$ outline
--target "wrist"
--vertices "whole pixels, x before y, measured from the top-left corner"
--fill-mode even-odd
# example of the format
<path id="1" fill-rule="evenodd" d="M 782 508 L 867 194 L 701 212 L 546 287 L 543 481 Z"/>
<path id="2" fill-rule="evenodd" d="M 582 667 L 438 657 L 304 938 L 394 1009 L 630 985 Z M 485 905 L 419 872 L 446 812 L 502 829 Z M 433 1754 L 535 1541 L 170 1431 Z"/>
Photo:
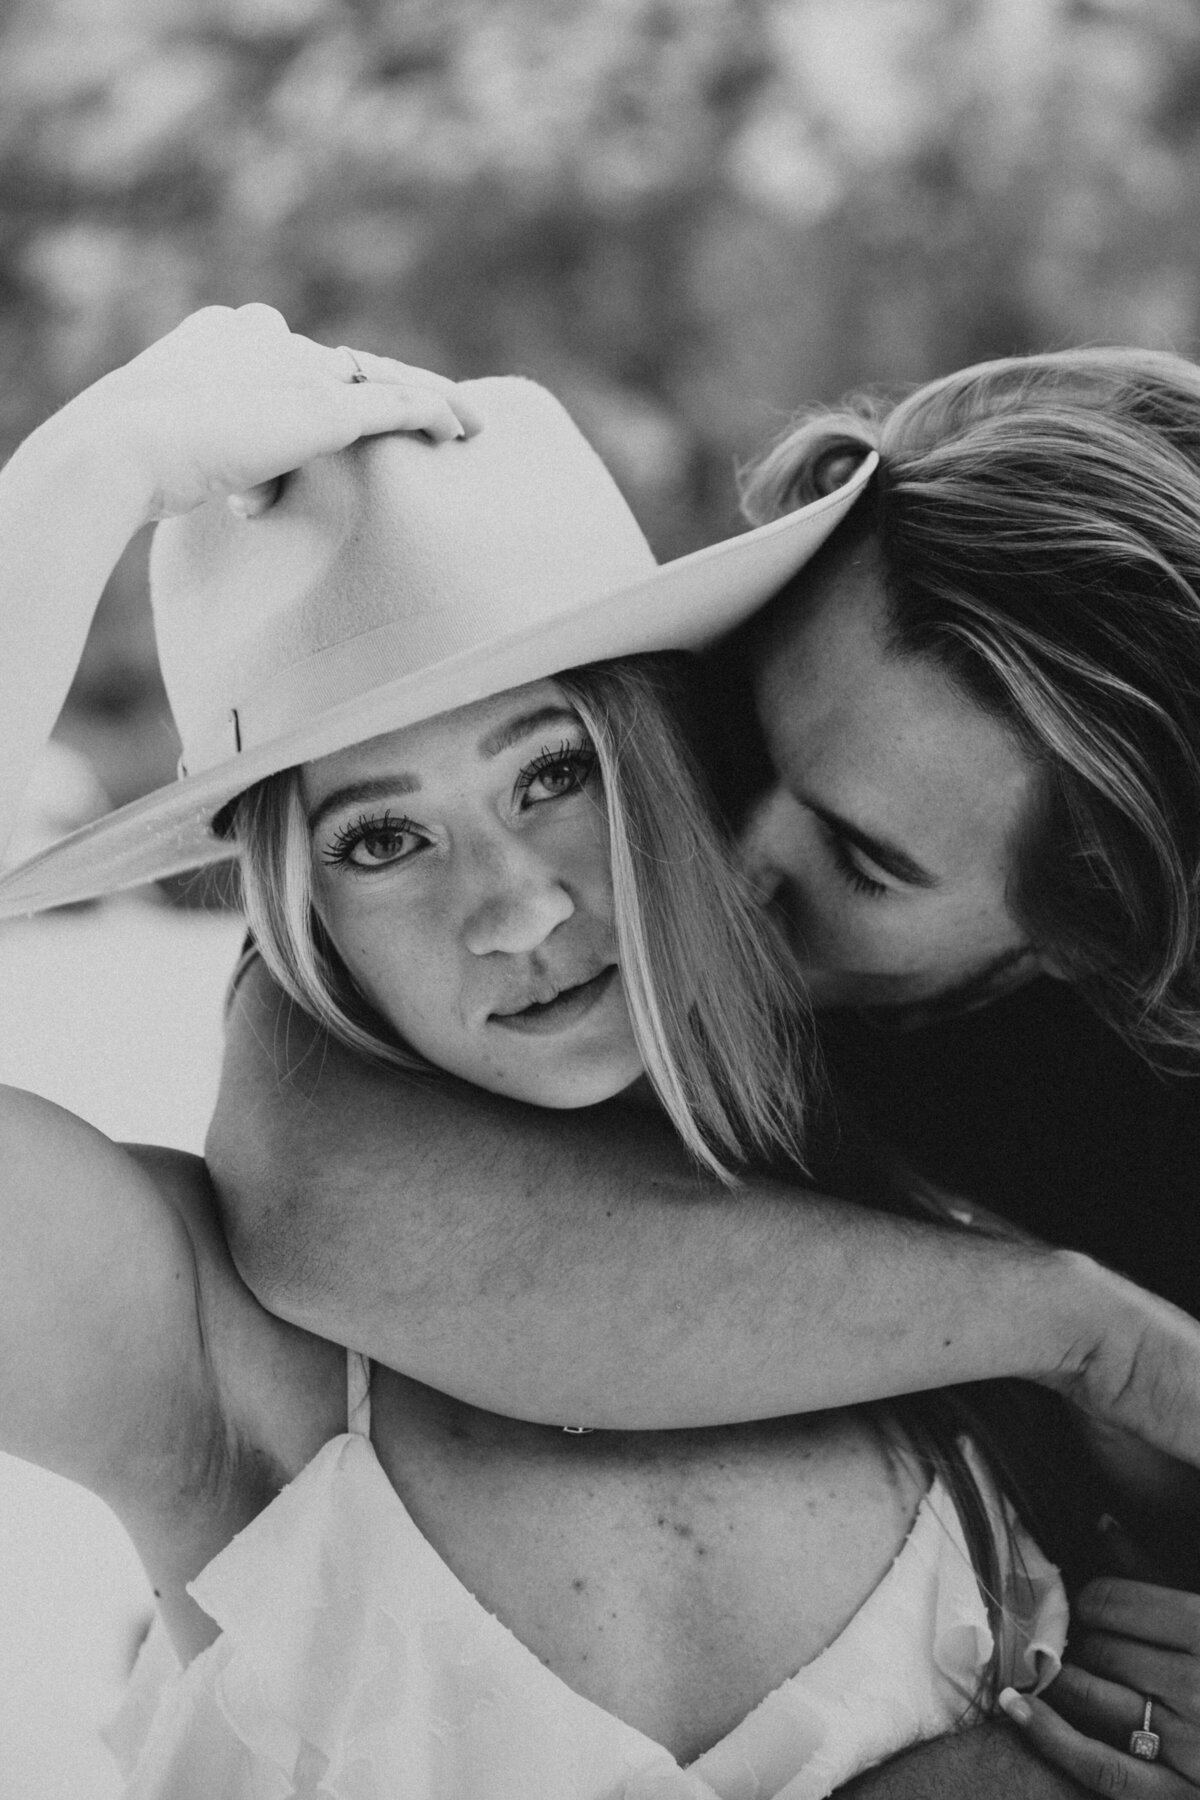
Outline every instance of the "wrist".
<path id="1" fill-rule="evenodd" d="M 154 518 L 154 482 L 145 466 L 136 427 L 136 407 L 122 395 L 113 374 L 102 378 L 57 410 L 20 445 L 6 469 L 26 482 L 69 481 L 72 506 L 95 495 L 115 511 L 130 534 Z"/>
<path id="2" fill-rule="evenodd" d="M 1055 1247 L 1047 1252 L 1038 1271 L 1036 1316 L 1027 1344 L 1029 1366 L 1020 1372 L 1031 1380 L 1068 1394 L 1085 1376 L 1088 1368 L 1104 1340 L 1119 1333 L 1126 1308 L 1121 1291 L 1128 1285 L 1085 1253 Z"/>
<path id="3" fill-rule="evenodd" d="M 104 523 L 104 535 L 125 543 L 155 516 L 153 487 L 132 451 L 122 445 L 121 432 L 99 418 L 83 416 L 71 406 L 52 416 L 18 447 L 4 469 L 4 489 L 10 506 L 39 506 L 51 514 L 68 507 L 77 521 L 87 518 L 89 525 Z"/>

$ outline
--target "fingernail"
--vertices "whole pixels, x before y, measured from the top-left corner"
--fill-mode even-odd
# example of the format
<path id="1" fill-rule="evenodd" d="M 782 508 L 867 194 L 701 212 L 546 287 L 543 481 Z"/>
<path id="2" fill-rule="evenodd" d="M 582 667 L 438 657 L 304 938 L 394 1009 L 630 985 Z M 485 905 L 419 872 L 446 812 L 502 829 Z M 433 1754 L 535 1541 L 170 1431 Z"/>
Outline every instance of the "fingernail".
<path id="1" fill-rule="evenodd" d="M 1003 1712 L 1018 1725 L 1027 1725 L 1032 1719 L 1032 1710 L 1028 1703 L 1015 1689 L 1008 1687 L 1000 1692 L 997 1703 Z"/>

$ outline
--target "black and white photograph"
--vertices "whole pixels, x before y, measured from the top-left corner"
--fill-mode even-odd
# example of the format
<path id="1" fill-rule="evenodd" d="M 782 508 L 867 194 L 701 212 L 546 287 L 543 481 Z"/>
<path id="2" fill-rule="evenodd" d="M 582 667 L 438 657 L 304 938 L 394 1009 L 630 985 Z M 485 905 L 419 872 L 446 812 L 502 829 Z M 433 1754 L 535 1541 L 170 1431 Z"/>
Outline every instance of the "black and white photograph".
<path id="1" fill-rule="evenodd" d="M 0 0 L 0 1800 L 1187 1800 L 1200 1783 L 1200 14 L 1190 0 Z"/>

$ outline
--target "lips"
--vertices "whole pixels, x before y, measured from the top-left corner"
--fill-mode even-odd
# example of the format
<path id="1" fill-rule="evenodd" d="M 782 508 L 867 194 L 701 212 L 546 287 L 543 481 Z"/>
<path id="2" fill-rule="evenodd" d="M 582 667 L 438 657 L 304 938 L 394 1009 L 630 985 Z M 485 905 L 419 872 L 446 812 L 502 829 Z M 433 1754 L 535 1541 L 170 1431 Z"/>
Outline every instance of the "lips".
<path id="1" fill-rule="evenodd" d="M 546 999 L 535 999 L 517 1010 L 492 1012 L 489 1022 L 503 1029 L 534 1035 L 548 1035 L 571 1026 L 583 1018 L 604 999 L 617 976 L 616 965 L 608 965 L 594 976 L 580 983 L 552 991 Z"/>

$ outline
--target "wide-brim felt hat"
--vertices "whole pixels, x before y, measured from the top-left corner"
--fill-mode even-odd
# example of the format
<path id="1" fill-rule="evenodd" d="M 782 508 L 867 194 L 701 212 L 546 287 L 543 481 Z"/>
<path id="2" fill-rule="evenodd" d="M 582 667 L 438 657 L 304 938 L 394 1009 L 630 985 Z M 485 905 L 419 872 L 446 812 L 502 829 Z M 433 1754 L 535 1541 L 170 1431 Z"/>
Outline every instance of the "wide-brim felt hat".
<path id="1" fill-rule="evenodd" d="M 407 434 L 370 438 L 285 476 L 275 503 L 258 516 L 241 517 L 221 499 L 158 526 L 151 553 L 151 594 L 161 670 L 183 749 L 178 780 L 81 828 L 0 877 L 0 917 L 76 902 L 231 858 L 236 849 L 213 825 L 235 797 L 270 774 L 581 664 L 645 652 L 702 649 L 749 617 L 814 555 L 864 487 L 877 459 L 868 456 L 843 487 L 794 513 L 660 566 L 611 475 L 561 405 L 537 383 L 507 376 L 462 384 L 483 424 L 476 436 L 435 445 Z"/>

